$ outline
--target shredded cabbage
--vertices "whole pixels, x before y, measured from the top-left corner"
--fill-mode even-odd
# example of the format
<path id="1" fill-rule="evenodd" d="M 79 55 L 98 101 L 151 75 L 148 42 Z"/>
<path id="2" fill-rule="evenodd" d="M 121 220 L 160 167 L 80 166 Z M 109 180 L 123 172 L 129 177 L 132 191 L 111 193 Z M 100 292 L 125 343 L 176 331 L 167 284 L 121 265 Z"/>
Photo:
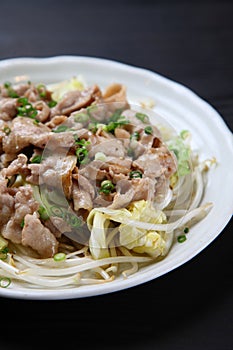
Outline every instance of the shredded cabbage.
<path id="1" fill-rule="evenodd" d="M 183 134 L 181 131 L 181 135 L 174 138 L 166 142 L 170 151 L 173 151 L 177 159 L 178 163 L 178 171 L 177 169 L 178 176 L 183 176 L 188 174 L 191 172 L 190 165 L 191 150 L 189 145 L 184 142 L 184 139 Z"/>
<path id="2" fill-rule="evenodd" d="M 87 219 L 88 228 L 91 230 L 91 234 L 89 243 L 91 252 L 94 258 L 97 259 L 109 256 L 107 245 L 107 237 L 110 220 L 117 223 L 129 220 L 136 220 L 142 222 L 154 224 L 161 224 L 166 223 L 166 215 L 161 211 L 155 209 L 151 203 L 144 200 L 132 202 L 127 209 L 123 208 L 114 210 L 106 208 L 96 208 L 91 211 Z M 161 255 L 165 255 L 170 245 L 170 236 L 162 232 L 140 228 L 122 223 L 119 226 L 119 244 L 138 253 L 145 253 L 155 257 Z"/>
<path id="3" fill-rule="evenodd" d="M 77 76 L 79 77 L 74 77 L 68 80 L 65 80 L 56 84 L 54 84 L 48 85 L 49 90 L 52 92 L 52 99 L 58 102 L 63 97 L 65 93 L 70 92 L 68 91 L 80 90 L 80 91 L 84 89 L 86 84 L 81 76 Z"/>

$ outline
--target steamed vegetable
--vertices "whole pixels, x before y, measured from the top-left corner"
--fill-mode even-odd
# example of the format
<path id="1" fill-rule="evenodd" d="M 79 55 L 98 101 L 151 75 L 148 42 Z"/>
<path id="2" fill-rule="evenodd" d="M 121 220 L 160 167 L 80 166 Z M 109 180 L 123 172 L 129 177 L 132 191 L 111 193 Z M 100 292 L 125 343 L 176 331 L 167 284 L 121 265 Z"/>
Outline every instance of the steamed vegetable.
<path id="1" fill-rule="evenodd" d="M 91 211 L 87 219 L 87 223 L 88 227 L 91 231 L 90 244 L 90 249 L 92 254 L 95 259 L 108 256 L 107 236 L 108 228 L 110 224 L 110 220 L 116 223 L 123 222 L 129 220 L 135 220 L 147 223 L 148 224 L 161 224 L 166 223 L 166 216 L 161 210 L 155 210 L 151 203 L 143 200 L 132 203 L 127 209 L 121 209 L 113 210 L 106 208 L 96 208 Z M 165 255 L 170 245 L 167 241 L 171 238 L 163 233 L 152 230 L 144 229 L 122 223 L 119 226 L 119 237 L 120 245 L 139 253 L 145 253 L 155 257 L 161 255 Z"/>
<path id="2" fill-rule="evenodd" d="M 65 93 L 70 92 L 68 91 L 83 90 L 85 87 L 85 85 L 81 77 L 79 75 L 78 79 L 77 77 L 74 77 L 68 80 L 65 80 L 59 83 L 49 85 L 49 90 L 52 91 L 52 99 L 56 101 L 59 101 Z"/>
<path id="3" fill-rule="evenodd" d="M 177 159 L 178 163 L 178 171 L 177 169 L 178 176 L 183 176 L 188 174 L 191 172 L 190 163 L 191 151 L 190 146 L 185 143 L 181 131 L 181 135 L 174 138 L 167 142 L 168 147 L 170 151 L 173 151 Z"/>

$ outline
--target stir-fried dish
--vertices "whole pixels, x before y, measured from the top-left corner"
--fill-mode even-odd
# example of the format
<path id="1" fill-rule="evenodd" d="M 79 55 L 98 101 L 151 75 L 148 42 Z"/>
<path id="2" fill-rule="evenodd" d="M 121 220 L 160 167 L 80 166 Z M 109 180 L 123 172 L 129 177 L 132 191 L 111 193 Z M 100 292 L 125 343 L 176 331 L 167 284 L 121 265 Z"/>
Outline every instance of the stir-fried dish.
<path id="1" fill-rule="evenodd" d="M 5 287 L 18 280 L 28 286 L 55 288 L 109 282 L 117 276 L 127 277 L 147 265 L 165 258 L 175 242 L 184 242 L 191 227 L 209 212 L 212 203 L 200 204 L 204 193 L 207 170 L 214 160 L 201 161 L 190 146 L 191 134 L 185 130 L 178 135 L 161 126 L 152 124 L 148 114 L 127 102 L 126 87 L 120 84 L 112 84 L 103 89 L 96 85 L 87 86 L 82 80 L 73 77 L 71 80 L 49 85 L 30 82 L 14 84 L 8 81 L 0 85 L 0 286 Z"/>

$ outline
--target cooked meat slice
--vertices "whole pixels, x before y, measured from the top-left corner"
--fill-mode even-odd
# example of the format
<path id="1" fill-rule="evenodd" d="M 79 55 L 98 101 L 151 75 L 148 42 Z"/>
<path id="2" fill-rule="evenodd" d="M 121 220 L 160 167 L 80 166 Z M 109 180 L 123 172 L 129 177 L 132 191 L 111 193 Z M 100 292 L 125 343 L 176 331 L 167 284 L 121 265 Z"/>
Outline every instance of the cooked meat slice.
<path id="1" fill-rule="evenodd" d="M 101 152 L 105 154 L 106 156 L 123 157 L 124 157 L 126 152 L 122 142 L 116 139 L 112 139 L 108 140 L 105 139 L 104 141 L 100 143 L 93 146 L 90 151 L 89 154 L 90 157 L 94 157 L 97 152 Z"/>
<path id="2" fill-rule="evenodd" d="M 29 163 L 28 168 L 30 172 L 30 174 L 26 177 L 26 181 L 32 184 L 36 184 L 37 185 L 39 184 L 39 180 L 40 168 L 41 166 L 42 165 L 34 163 L 36 164 L 30 164 Z"/>
<path id="3" fill-rule="evenodd" d="M 144 154 L 148 149 L 146 145 L 144 145 L 140 142 L 135 140 L 131 140 L 129 147 L 129 148 L 132 152 L 135 158 L 137 158 Z"/>
<path id="4" fill-rule="evenodd" d="M 26 92 L 29 89 L 34 85 L 27 83 L 22 83 L 20 84 L 14 84 L 12 87 L 14 91 L 15 91 L 18 96 L 23 96 Z"/>
<path id="5" fill-rule="evenodd" d="M 80 174 L 78 174 L 78 179 L 77 177 L 78 183 L 78 185 L 80 189 L 84 190 L 89 193 L 92 199 L 95 197 L 95 190 L 93 186 L 88 179 L 83 176 Z M 74 178 L 74 175 L 73 176 Z"/>
<path id="6" fill-rule="evenodd" d="M 22 154 L 19 154 L 17 158 L 18 159 L 13 160 L 8 167 L 3 169 L 2 171 L 2 175 L 5 177 L 13 176 L 14 175 L 19 174 L 23 174 L 27 175 L 29 171 L 28 172 L 27 163 L 27 159 L 26 155 Z"/>
<path id="7" fill-rule="evenodd" d="M 70 198 L 72 190 L 72 172 L 76 165 L 77 160 L 76 156 L 70 155 L 66 156 L 64 155 L 54 154 L 49 156 L 43 160 L 40 164 L 31 164 L 27 167 L 31 170 L 33 178 L 28 178 L 32 180 L 34 179 L 37 180 L 38 178 L 40 184 L 44 184 L 61 189 L 63 188 L 64 194 L 66 198 Z"/>
<path id="8" fill-rule="evenodd" d="M 24 219 L 24 226 L 22 232 L 22 243 L 24 246 L 28 246 L 35 250 L 39 253 L 42 258 L 49 258 L 53 256 L 58 250 L 58 242 L 55 237 L 48 228 L 45 227 L 38 218 L 36 213 L 32 214 L 27 214 Z"/>
<path id="9" fill-rule="evenodd" d="M 117 127 L 114 132 L 116 138 L 121 139 L 130 139 L 130 133 L 128 131 L 121 128 Z"/>
<path id="10" fill-rule="evenodd" d="M 0 100 L 0 119 L 5 120 L 3 121 L 8 121 L 15 117 L 17 112 L 16 105 L 16 99 L 10 98 L 4 98 Z"/>
<path id="11" fill-rule="evenodd" d="M 49 118 L 50 114 L 50 109 L 46 103 L 43 101 L 42 100 L 35 102 L 33 106 L 38 112 L 36 118 L 38 120 L 43 123 Z"/>
<path id="12" fill-rule="evenodd" d="M 49 136 L 49 141 L 46 145 L 47 150 L 56 151 L 59 149 L 68 149 L 68 150 L 73 147 L 75 142 L 74 137 L 75 136 L 79 138 L 83 138 L 88 139 L 89 135 L 90 132 L 86 129 L 83 128 L 79 130 L 75 130 L 75 133 L 71 131 L 67 131 L 59 133 L 51 133 Z"/>
<path id="13" fill-rule="evenodd" d="M 63 115 L 58 115 L 54 117 L 49 121 L 45 124 L 45 125 L 52 129 L 53 128 L 54 128 L 59 125 L 64 123 L 67 119 L 67 116 Z"/>
<path id="14" fill-rule="evenodd" d="M 7 223 L 14 211 L 14 206 L 15 202 L 14 199 L 9 193 L 7 186 L 7 179 L 0 178 L 0 228 L 5 224 Z"/>
<path id="15" fill-rule="evenodd" d="M 135 192 L 134 188 L 132 186 L 131 182 L 127 180 L 120 180 L 117 184 L 116 189 L 116 193 L 114 197 L 113 202 L 107 207 L 113 209 L 117 209 L 125 207 L 131 202 L 134 196 Z"/>
<path id="16" fill-rule="evenodd" d="M 143 200 L 152 201 L 154 198 L 155 193 L 155 189 L 156 179 L 152 179 L 147 177 L 143 178 L 135 179 L 132 180 L 132 184 L 134 191 L 134 195 L 132 201 L 136 201 Z"/>
<path id="17" fill-rule="evenodd" d="M 80 209 L 85 209 L 89 211 L 93 208 L 93 205 L 90 193 L 82 189 L 80 189 L 78 185 L 74 184 L 73 183 L 73 188 L 72 195 L 74 206 L 74 210 L 77 211 Z"/>
<path id="18" fill-rule="evenodd" d="M 14 198 L 12 198 L 14 202 L 14 209 L 11 216 L 9 220 L 3 229 L 2 233 L 3 237 L 8 239 L 15 243 L 21 243 L 22 235 L 21 237 L 22 223 L 24 219 L 26 214 L 31 214 L 38 210 L 40 204 L 34 200 L 32 188 L 26 184 L 26 186 L 22 186 L 18 188 Z"/>
<path id="19" fill-rule="evenodd" d="M 3 151 L 2 146 L 2 141 L 5 136 L 6 136 L 6 132 L 3 130 L 8 130 L 10 133 L 10 129 L 7 123 L 7 122 L 4 121 L 0 119 L 0 153 L 1 155 Z"/>
<path id="20" fill-rule="evenodd" d="M 101 170 L 101 166 L 106 163 L 103 162 L 98 160 L 94 160 L 79 170 L 79 175 L 83 175 L 84 177 L 93 181 L 99 180 L 103 180 L 107 175 L 107 171 L 105 170 Z"/>
<path id="21" fill-rule="evenodd" d="M 143 130 L 145 127 L 145 126 L 149 124 L 149 122 L 146 124 L 141 121 L 143 120 L 138 119 L 136 116 L 137 112 L 131 109 L 127 109 L 123 111 L 121 115 L 125 117 L 129 122 L 131 126 L 130 131 L 133 131 L 136 127 L 138 131 L 139 129 Z"/>
<path id="22" fill-rule="evenodd" d="M 32 144 L 40 148 L 43 148 L 49 140 L 50 130 L 49 128 L 42 124 L 35 124 L 33 119 L 24 117 L 16 117 L 12 122 L 11 128 L 11 132 L 8 137 L 3 138 L 3 150 L 7 153 L 13 154 L 18 153 L 24 148 Z"/>
<path id="23" fill-rule="evenodd" d="M 108 207 L 113 209 L 117 209 L 126 207 L 130 202 L 134 201 L 138 201 L 143 199 L 146 200 L 152 200 L 154 199 L 155 187 L 156 180 L 153 180 L 149 178 L 141 178 L 139 179 L 135 179 L 131 181 L 127 179 L 120 180 L 117 184 L 116 187 L 116 193 L 114 197 L 113 202 Z"/>
<path id="24" fill-rule="evenodd" d="M 84 107 L 88 106 L 93 102 L 95 101 L 98 96 L 102 96 L 100 90 L 97 85 L 88 88 L 82 91 L 76 90 L 67 92 L 54 108 L 52 108 L 51 113 L 52 118 L 56 115 L 68 115 L 74 111 L 76 111 Z"/>
<path id="25" fill-rule="evenodd" d="M 132 163 L 135 168 L 138 168 L 143 171 L 144 175 L 149 177 L 152 178 L 156 178 L 162 176 L 163 174 L 167 177 L 170 177 L 176 170 L 176 163 L 175 159 L 172 154 L 168 151 L 166 147 L 160 147 L 162 148 L 152 149 L 149 152 L 142 155 Z"/>
<path id="26" fill-rule="evenodd" d="M 115 83 L 113 83 L 107 87 L 103 95 L 103 101 L 108 104 L 107 108 L 113 110 L 113 111 L 117 109 L 125 109 L 129 107 L 129 105 L 126 96 L 126 87 L 123 85 Z"/>

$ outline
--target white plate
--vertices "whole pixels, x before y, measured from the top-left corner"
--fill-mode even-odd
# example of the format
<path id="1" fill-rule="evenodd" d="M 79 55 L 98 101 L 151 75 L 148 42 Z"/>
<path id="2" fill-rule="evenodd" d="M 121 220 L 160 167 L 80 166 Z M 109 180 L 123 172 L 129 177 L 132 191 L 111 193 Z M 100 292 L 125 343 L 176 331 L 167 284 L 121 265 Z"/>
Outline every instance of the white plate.
<path id="1" fill-rule="evenodd" d="M 43 82 L 48 83 L 57 82 L 81 74 L 89 84 L 96 83 L 102 88 L 113 82 L 119 82 L 127 86 L 129 101 L 137 103 L 146 98 L 152 98 L 156 103 L 154 110 L 169 121 L 172 126 L 178 131 L 185 129 L 190 130 L 193 136 L 193 147 L 199 151 L 202 158 L 216 157 L 218 165 L 214 170 L 210 172 L 204 200 L 214 202 L 214 207 L 205 219 L 192 228 L 187 241 L 183 244 L 175 244 L 165 259 L 141 270 L 127 279 L 119 278 L 112 282 L 101 285 L 83 286 L 68 289 L 50 290 L 26 289 L 18 284 L 13 284 L 7 289 L 0 289 L 0 296 L 25 299 L 65 299 L 78 298 L 114 292 L 138 285 L 156 278 L 178 267 L 194 257 L 206 247 L 220 234 L 231 218 L 233 208 L 232 185 L 233 163 L 233 149 L 232 134 L 219 114 L 207 103 L 187 88 L 160 75 L 150 71 L 109 60 L 98 58 L 67 56 L 46 58 L 21 58 L 4 60 L 0 62 L 0 70 L 1 82 L 10 81 L 30 80 L 34 82 Z"/>

